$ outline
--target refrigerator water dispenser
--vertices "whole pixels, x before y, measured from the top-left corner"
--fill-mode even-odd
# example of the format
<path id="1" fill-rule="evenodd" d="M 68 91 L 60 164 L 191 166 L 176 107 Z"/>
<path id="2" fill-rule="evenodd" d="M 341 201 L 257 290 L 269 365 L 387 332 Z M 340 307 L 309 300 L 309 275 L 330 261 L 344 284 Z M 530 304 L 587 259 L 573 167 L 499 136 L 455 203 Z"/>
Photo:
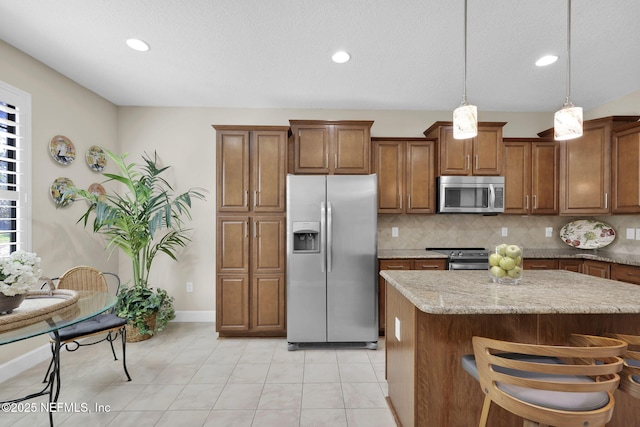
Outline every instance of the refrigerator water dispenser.
<path id="1" fill-rule="evenodd" d="M 292 222 L 293 242 L 293 253 L 316 253 L 320 252 L 319 240 L 320 224 L 319 222 Z"/>

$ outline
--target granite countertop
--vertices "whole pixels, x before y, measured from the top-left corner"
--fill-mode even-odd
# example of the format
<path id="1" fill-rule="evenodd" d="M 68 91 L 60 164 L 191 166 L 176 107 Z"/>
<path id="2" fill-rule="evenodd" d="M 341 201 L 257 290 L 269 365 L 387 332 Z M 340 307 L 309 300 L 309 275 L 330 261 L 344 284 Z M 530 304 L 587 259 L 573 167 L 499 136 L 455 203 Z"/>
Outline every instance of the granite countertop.
<path id="1" fill-rule="evenodd" d="M 379 273 L 384 278 L 420 310 L 430 314 L 590 314 L 619 313 L 640 313 L 640 286 L 563 270 L 524 270 L 522 279 L 518 285 L 494 284 L 490 279 L 487 271 L 448 271 L 384 270 Z"/>
<path id="2" fill-rule="evenodd" d="M 575 249 L 568 248 L 564 249 L 524 248 L 524 258 L 537 259 L 545 258 L 584 259 L 616 263 L 636 266 L 640 266 L 640 256 L 636 255 L 602 251 Z M 409 259 L 440 258 L 448 258 L 443 254 L 422 249 L 378 249 L 378 259 L 400 259 L 405 258 Z"/>

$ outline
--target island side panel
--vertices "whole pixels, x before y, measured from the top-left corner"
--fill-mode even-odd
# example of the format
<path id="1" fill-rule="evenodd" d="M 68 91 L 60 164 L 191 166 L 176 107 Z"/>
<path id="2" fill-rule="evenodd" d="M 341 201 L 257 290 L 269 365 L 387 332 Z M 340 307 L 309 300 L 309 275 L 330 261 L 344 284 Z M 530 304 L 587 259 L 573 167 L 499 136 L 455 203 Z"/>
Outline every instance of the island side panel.
<path id="1" fill-rule="evenodd" d="M 475 335 L 522 342 L 536 343 L 537 315 L 435 315 L 417 311 L 417 355 L 416 412 L 417 426 L 437 426 L 461 427 L 477 425 L 479 420 L 484 396 L 477 381 L 465 372 L 461 365 L 461 356 L 473 353 L 471 338 Z M 520 425 L 523 421 L 494 404 L 492 405 L 488 426 L 509 426 Z"/>
<path id="2" fill-rule="evenodd" d="M 386 291 L 386 368 L 389 396 L 393 398 L 390 402 L 395 415 L 402 427 L 410 427 L 415 425 L 415 383 L 416 373 L 415 369 L 416 351 L 416 315 L 418 311 L 415 306 L 395 289 L 385 281 Z M 400 323 L 400 340 L 396 336 L 396 317 Z"/>

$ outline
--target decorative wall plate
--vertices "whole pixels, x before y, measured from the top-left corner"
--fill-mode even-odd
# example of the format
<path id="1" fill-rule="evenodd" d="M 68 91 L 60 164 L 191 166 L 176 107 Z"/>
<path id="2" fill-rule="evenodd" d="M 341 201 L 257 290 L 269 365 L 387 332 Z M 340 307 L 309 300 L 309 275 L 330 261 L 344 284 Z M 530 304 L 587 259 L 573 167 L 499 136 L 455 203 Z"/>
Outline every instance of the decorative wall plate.
<path id="1" fill-rule="evenodd" d="M 106 192 L 104 188 L 101 184 L 97 183 L 92 183 L 88 188 L 89 193 L 96 195 L 100 201 L 104 200 L 106 197 Z"/>
<path id="2" fill-rule="evenodd" d="M 67 165 L 73 162 L 76 156 L 75 146 L 73 144 L 67 137 L 60 135 L 55 135 L 51 140 L 49 144 L 49 150 L 51 155 L 55 161 L 63 165 Z"/>
<path id="3" fill-rule="evenodd" d="M 96 172 L 102 172 L 106 166 L 107 160 L 106 156 L 102 148 L 94 145 L 87 150 L 85 158 L 88 165 L 90 169 Z"/>
<path id="4" fill-rule="evenodd" d="M 568 245 L 580 249 L 596 249 L 604 247 L 612 243 L 616 236 L 613 227 L 603 222 L 594 220 L 577 220 L 568 223 L 560 229 L 559 235 L 562 241 Z"/>
<path id="5" fill-rule="evenodd" d="M 66 190 L 74 185 L 71 179 L 63 177 L 58 177 L 52 184 L 50 189 L 50 193 L 52 198 L 56 204 L 57 207 L 64 207 L 69 205 L 75 201 L 75 198 L 69 196 L 65 197 L 64 194 Z"/>

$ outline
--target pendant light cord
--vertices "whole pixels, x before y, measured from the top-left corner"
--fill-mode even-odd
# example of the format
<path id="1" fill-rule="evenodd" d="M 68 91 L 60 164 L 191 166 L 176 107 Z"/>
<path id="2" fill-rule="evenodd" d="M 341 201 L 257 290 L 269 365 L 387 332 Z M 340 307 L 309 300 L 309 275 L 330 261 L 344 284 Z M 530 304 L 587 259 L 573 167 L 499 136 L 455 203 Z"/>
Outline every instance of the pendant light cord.
<path id="1" fill-rule="evenodd" d="M 567 56 L 566 79 L 566 96 L 565 105 L 570 105 L 571 103 L 570 89 L 571 85 L 571 0 L 567 0 Z"/>
<path id="2" fill-rule="evenodd" d="M 464 0 L 464 39 L 463 43 L 464 49 L 464 58 L 463 81 L 463 91 L 462 104 L 467 104 L 466 92 L 467 68 L 467 0 Z"/>

